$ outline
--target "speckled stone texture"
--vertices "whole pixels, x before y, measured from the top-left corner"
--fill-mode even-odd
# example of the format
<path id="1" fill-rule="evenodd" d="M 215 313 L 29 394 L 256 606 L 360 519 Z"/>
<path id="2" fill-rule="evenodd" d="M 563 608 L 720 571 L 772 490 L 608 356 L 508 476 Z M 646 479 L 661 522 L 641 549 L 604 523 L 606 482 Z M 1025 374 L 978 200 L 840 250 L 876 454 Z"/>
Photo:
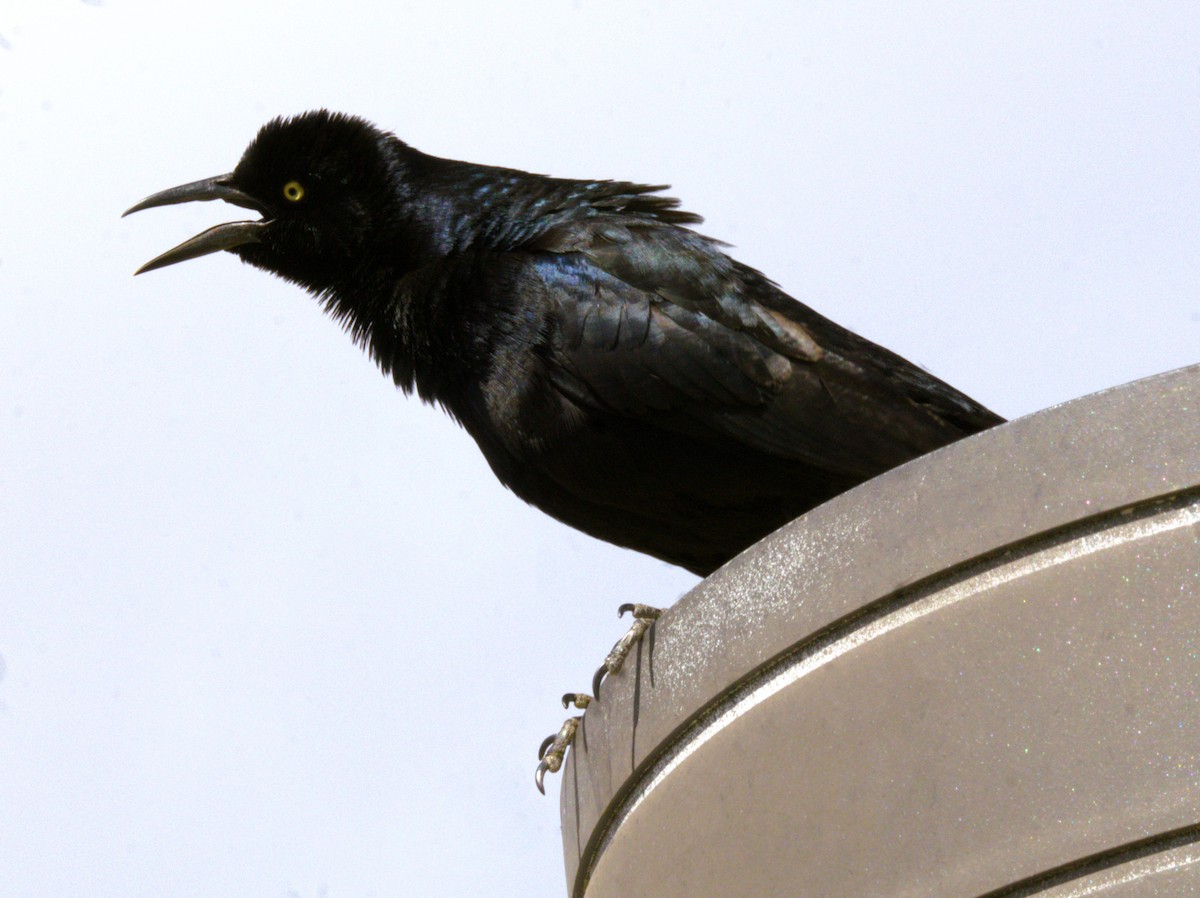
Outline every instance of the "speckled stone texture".
<path id="1" fill-rule="evenodd" d="M 1200 643 L 1200 365 L 1123 386 L 1038 413 L 914 461 L 813 510 L 716 572 L 668 610 L 587 712 L 563 771 L 561 810 L 568 889 L 575 898 L 749 896 L 1149 896 L 1200 890 Z"/>

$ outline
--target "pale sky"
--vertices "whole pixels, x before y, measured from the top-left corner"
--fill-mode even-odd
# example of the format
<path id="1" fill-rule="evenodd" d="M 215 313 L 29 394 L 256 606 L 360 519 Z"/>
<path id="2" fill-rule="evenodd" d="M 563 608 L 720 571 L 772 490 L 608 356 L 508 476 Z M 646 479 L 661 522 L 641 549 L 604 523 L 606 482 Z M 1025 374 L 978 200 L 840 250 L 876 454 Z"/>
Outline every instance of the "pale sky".
<path id="1" fill-rule="evenodd" d="M 260 123 L 321 105 L 366 116 L 430 153 L 569 176 L 668 182 L 714 237 L 819 311 L 898 351 L 1009 417 L 1200 360 L 1200 26 L 1193 3 L 940 4 L 599 2 L 445 3 L 7 0 L 0 8 L 0 731 L 0 896 L 562 896 L 556 777 L 543 799 L 532 786 L 538 743 L 561 723 L 560 693 L 582 688 L 623 626 L 614 611 L 624 601 L 670 604 L 696 580 L 679 569 L 587 539 L 527 507 L 498 485 L 471 440 L 440 412 L 402 397 L 303 292 L 220 254 L 133 279 L 138 265 L 208 225 L 243 215 L 214 202 L 118 216 L 146 193 L 230 170 Z"/>

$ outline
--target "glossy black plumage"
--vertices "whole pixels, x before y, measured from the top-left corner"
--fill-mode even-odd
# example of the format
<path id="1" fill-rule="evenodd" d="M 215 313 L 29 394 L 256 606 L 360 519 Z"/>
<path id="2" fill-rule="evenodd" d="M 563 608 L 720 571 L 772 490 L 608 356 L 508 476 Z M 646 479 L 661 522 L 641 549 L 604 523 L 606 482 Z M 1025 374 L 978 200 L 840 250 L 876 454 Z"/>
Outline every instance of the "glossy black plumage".
<path id="1" fill-rule="evenodd" d="M 756 540 L 830 497 L 909 459 L 1001 422 L 1002 418 L 898 356 L 846 330 L 787 296 L 762 274 L 731 259 L 720 244 L 684 227 L 701 221 L 649 186 L 621 182 L 565 180 L 430 157 L 359 119 L 321 111 L 265 125 L 231 174 L 151 196 L 135 209 L 192 199 L 225 199 L 261 211 L 264 224 L 221 225 L 149 263 L 147 269 L 223 248 L 311 290 L 403 390 L 440 404 L 473 435 L 499 479 L 523 499 L 584 532 L 707 574 Z"/>

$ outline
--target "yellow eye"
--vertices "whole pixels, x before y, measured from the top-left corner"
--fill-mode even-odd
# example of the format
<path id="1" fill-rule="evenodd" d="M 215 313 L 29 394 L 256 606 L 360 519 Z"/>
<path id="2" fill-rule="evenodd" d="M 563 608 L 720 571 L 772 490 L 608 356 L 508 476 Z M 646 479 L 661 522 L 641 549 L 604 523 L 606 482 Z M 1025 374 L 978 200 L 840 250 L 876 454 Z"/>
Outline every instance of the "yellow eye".
<path id="1" fill-rule="evenodd" d="M 298 202 L 305 196 L 305 188 L 297 181 L 293 180 L 284 185 L 283 190 L 283 194 L 286 199 L 291 202 Z"/>

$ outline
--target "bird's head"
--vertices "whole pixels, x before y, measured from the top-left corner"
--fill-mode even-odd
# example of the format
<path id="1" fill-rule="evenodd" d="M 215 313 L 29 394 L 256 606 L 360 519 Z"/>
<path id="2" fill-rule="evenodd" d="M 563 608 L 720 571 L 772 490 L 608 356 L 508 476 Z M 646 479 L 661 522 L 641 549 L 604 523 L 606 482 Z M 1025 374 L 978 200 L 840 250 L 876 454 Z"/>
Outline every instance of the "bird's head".
<path id="1" fill-rule="evenodd" d="M 149 196 L 123 214 L 183 202 L 218 199 L 259 212 L 260 220 L 230 222 L 212 227 L 144 264 L 137 274 L 222 250 L 232 251 L 246 261 L 314 289 L 325 289 L 363 264 L 372 233 L 385 225 L 390 212 L 386 198 L 394 194 L 395 167 L 389 164 L 396 147 L 404 146 L 393 136 L 358 118 L 322 110 L 274 120 L 263 126 L 231 173 L 174 187 Z"/>

